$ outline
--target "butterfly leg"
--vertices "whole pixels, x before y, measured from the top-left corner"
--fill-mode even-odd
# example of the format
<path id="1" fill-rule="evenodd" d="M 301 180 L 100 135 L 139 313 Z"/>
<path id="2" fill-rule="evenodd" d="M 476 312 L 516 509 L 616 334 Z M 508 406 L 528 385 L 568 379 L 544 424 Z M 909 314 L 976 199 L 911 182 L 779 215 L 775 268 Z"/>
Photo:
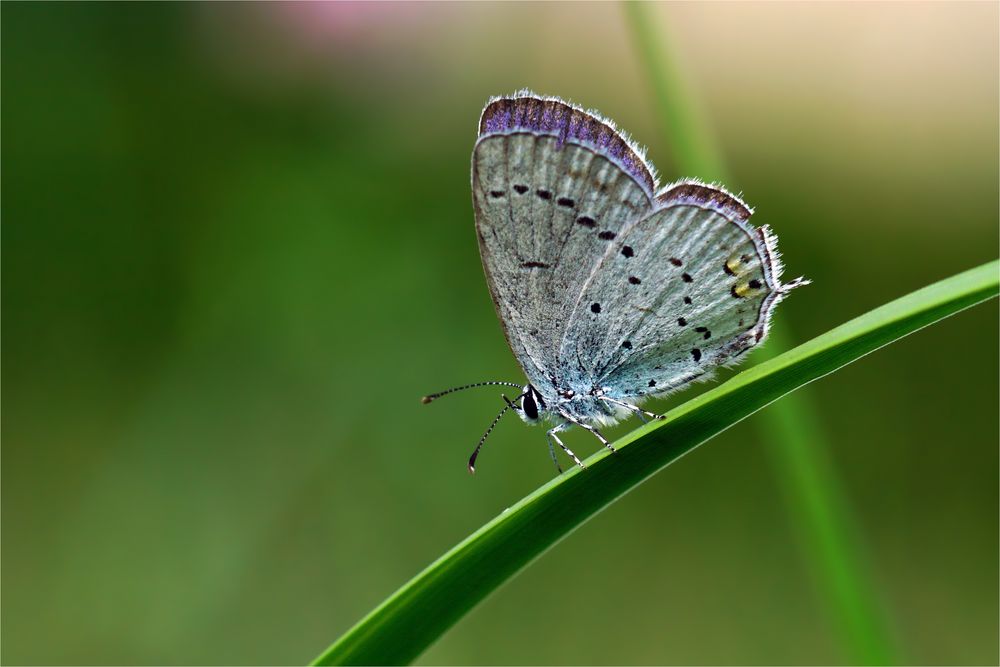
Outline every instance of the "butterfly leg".
<path id="1" fill-rule="evenodd" d="M 601 396 L 601 400 L 627 408 L 633 412 L 645 423 L 648 421 L 644 417 L 660 420 L 665 419 L 665 416 L 660 414 L 650 412 L 628 403 L 605 396 Z"/>
<path id="2" fill-rule="evenodd" d="M 585 429 L 590 432 L 607 448 L 613 453 L 617 451 L 611 444 L 598 430 L 593 427 L 588 425 L 566 413 L 560 411 L 560 414 L 570 422 Z"/>
<path id="3" fill-rule="evenodd" d="M 552 446 L 553 439 L 575 463 L 582 468 L 586 467 L 579 459 L 558 437 L 557 432 L 564 430 L 569 424 L 567 421 L 550 429 L 546 434 L 549 441 L 550 451 L 560 473 L 562 472 L 561 468 L 555 458 L 554 450 Z"/>
<path id="4" fill-rule="evenodd" d="M 563 471 L 558 461 L 555 450 L 552 438 L 551 437 L 547 437 L 549 452 L 552 459 L 556 467 L 558 472 L 561 474 Z"/>

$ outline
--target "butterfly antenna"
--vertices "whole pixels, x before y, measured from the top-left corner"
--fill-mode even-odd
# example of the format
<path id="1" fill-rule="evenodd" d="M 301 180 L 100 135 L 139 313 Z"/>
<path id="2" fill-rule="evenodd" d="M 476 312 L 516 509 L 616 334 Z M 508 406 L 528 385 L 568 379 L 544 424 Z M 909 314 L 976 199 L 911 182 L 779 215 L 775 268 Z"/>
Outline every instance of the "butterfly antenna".
<path id="1" fill-rule="evenodd" d="M 477 387 L 488 386 L 507 386 L 521 389 L 522 385 L 510 382 L 496 381 L 487 381 L 456 387 L 443 391 L 422 397 L 421 402 L 427 404 L 440 397 L 451 393 Z"/>
<path id="2" fill-rule="evenodd" d="M 505 413 L 511 408 L 511 404 L 509 403 L 504 406 L 483 435 L 477 445 L 468 462 L 468 467 L 471 474 L 475 474 L 475 463 L 481 449 L 485 441 Z"/>

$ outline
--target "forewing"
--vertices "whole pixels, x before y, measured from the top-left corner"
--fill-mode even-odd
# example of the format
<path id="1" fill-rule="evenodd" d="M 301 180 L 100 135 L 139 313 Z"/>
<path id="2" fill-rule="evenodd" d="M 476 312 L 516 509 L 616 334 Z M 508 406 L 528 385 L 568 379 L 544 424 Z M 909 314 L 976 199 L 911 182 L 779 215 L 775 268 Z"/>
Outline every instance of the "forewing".
<path id="1" fill-rule="evenodd" d="M 625 230 L 583 289 L 583 298 L 566 331 L 560 353 L 563 360 L 578 359 L 594 386 L 606 388 L 607 396 L 624 399 L 668 392 L 724 364 L 730 363 L 765 338 L 771 311 L 781 296 L 798 282 L 782 285 L 775 241 L 766 229 L 755 229 L 747 222 L 752 212 L 741 201 L 723 190 L 689 181 L 670 188 L 657 198 L 657 211 Z"/>
<path id="2" fill-rule="evenodd" d="M 544 393 L 549 387 L 563 386 L 557 356 L 567 322 L 575 309 L 583 284 L 613 247 L 622 231 L 650 213 L 654 180 L 634 147 L 605 121 L 562 102 L 530 96 L 496 99 L 487 106 L 480 124 L 480 137 L 473 152 L 472 179 L 476 223 L 482 260 L 492 296 L 509 345 L 531 382 Z"/>

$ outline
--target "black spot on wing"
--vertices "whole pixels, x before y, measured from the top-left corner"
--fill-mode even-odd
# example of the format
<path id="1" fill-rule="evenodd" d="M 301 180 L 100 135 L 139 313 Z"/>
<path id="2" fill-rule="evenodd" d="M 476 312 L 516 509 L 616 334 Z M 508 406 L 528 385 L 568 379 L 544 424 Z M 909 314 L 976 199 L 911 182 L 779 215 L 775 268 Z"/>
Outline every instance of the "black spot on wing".
<path id="1" fill-rule="evenodd" d="M 678 325 L 683 327 L 687 325 L 687 321 L 685 318 L 681 317 L 677 320 Z"/>
<path id="2" fill-rule="evenodd" d="M 592 304 L 590 308 L 593 313 L 597 314 L 601 312 L 601 308 L 600 304 L 596 302 Z"/>
<path id="3" fill-rule="evenodd" d="M 690 351 L 695 362 L 699 362 L 701 358 L 702 354 L 700 350 L 701 349 L 695 348 Z"/>
<path id="4" fill-rule="evenodd" d="M 672 265 L 676 267 L 678 267 L 682 266 L 683 262 L 679 259 L 672 256 L 669 260 Z"/>
<path id="5" fill-rule="evenodd" d="M 557 204 L 560 206 L 571 208 L 575 207 L 575 203 L 573 199 L 564 197 L 562 197 L 557 200 Z"/>
<path id="6" fill-rule="evenodd" d="M 621 346 L 623 349 L 630 350 L 633 348 L 632 343 L 627 340 L 623 342 Z"/>
<path id="7" fill-rule="evenodd" d="M 753 279 L 749 281 L 748 286 L 753 289 L 758 289 L 762 287 L 762 283 L 757 279 Z"/>
<path id="8" fill-rule="evenodd" d="M 693 279 L 691 275 L 687 273 L 683 273 L 681 277 L 683 281 L 687 283 L 692 283 Z"/>
<path id="9" fill-rule="evenodd" d="M 506 193 L 505 191 L 499 190 L 494 190 L 489 193 L 491 197 L 495 199 L 502 198 Z"/>
<path id="10" fill-rule="evenodd" d="M 576 223 L 583 226 L 590 228 L 594 228 L 596 225 L 596 221 L 592 218 L 588 216 L 581 216 L 577 218 Z"/>
<path id="11" fill-rule="evenodd" d="M 622 246 L 621 254 L 627 258 L 632 258 L 635 254 L 635 250 L 630 246 L 626 245 Z"/>
<path id="12" fill-rule="evenodd" d="M 640 278 L 633 276 L 628 277 L 628 282 L 633 285 L 638 285 L 642 282 Z"/>
<path id="13" fill-rule="evenodd" d="M 692 304 L 692 301 L 690 297 L 689 296 L 685 296 L 683 299 L 684 303 L 688 305 Z"/>
<path id="14" fill-rule="evenodd" d="M 612 231 L 603 231 L 598 234 L 599 238 L 603 240 L 612 240 L 616 237 L 616 233 Z"/>
<path id="15" fill-rule="evenodd" d="M 536 195 L 540 198 L 544 200 L 549 200 L 552 198 L 552 194 L 550 191 L 543 189 L 536 190 Z"/>
<path id="16" fill-rule="evenodd" d="M 514 185 L 513 188 L 518 194 L 524 194 L 528 191 L 528 187 L 524 185 Z"/>
<path id="17" fill-rule="evenodd" d="M 521 264 L 522 268 L 548 268 L 551 266 L 546 263 L 538 261 L 528 261 L 530 262 L 525 262 Z"/>

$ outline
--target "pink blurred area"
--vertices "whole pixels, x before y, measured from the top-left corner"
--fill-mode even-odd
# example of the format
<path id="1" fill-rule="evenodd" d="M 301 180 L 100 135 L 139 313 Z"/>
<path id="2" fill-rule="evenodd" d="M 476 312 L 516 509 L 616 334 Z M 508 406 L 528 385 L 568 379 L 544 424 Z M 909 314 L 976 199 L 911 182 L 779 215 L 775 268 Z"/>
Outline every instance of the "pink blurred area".
<path id="1" fill-rule="evenodd" d="M 400 93 L 436 90 L 436 82 L 449 79 L 446 60 L 441 60 L 442 46 L 447 43 L 446 35 L 460 33 L 462 14 L 444 4 L 431 3 L 357 2 L 268 2 L 260 3 L 206 3 L 193 8 L 195 47 L 201 52 L 207 65 L 247 92 L 276 99 L 292 90 L 311 91 L 341 96 L 345 94 L 374 103 L 387 103 Z"/>
<path id="2" fill-rule="evenodd" d="M 294 46 L 321 54 L 336 51 L 358 50 L 373 51 L 382 49 L 393 44 L 422 38 L 425 31 L 450 14 L 444 5 L 432 3 L 406 2 L 280 2 L 263 4 L 259 9 L 273 24 L 276 30 L 289 31 Z"/>

